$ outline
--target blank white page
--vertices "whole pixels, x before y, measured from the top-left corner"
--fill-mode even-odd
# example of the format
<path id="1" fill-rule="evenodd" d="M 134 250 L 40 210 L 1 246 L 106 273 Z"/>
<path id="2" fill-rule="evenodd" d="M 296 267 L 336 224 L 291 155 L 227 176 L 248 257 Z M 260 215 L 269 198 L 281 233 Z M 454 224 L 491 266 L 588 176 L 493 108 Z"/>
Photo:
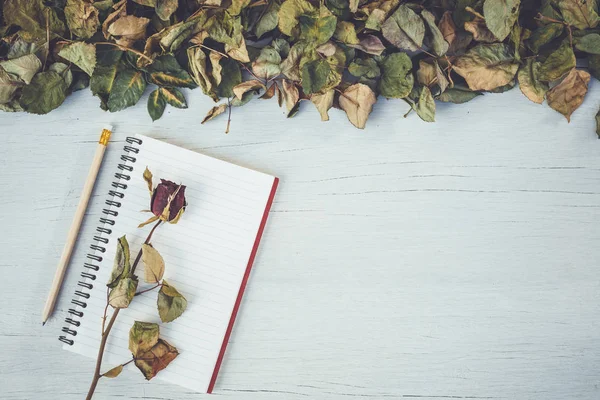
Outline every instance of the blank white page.
<path id="1" fill-rule="evenodd" d="M 99 347 L 102 317 L 106 303 L 107 291 L 106 283 L 110 276 L 118 238 L 125 234 L 129 242 L 132 263 L 153 225 L 137 228 L 138 224 L 153 216 L 148 212 L 140 212 L 150 208 L 150 194 L 142 175 L 146 165 L 153 174 L 155 187 L 161 178 L 186 186 L 187 209 L 177 224 L 162 223 L 154 233 L 151 242 L 163 257 L 166 265 L 164 278 L 186 297 L 189 305 L 183 315 L 171 323 L 161 324 L 156 305 L 157 290 L 136 296 L 129 307 L 120 312 L 107 344 L 102 372 L 131 359 L 131 354 L 128 348 L 128 332 L 135 320 L 160 323 L 160 336 L 178 349 L 180 355 L 164 370 L 160 371 L 155 379 L 162 379 L 198 392 L 207 392 L 220 354 L 226 344 L 224 340 L 245 275 L 250 268 L 255 246 L 260 238 L 260 233 L 278 181 L 272 176 L 209 157 L 140 135 L 135 135 L 143 144 L 131 144 L 131 148 L 139 148 L 139 153 L 123 153 L 135 158 L 135 162 L 127 161 L 122 163 L 132 167 L 133 171 L 116 170 L 131 179 L 114 179 L 127 185 L 126 189 L 107 188 L 123 193 L 123 198 L 112 198 L 122 205 L 106 207 L 119 213 L 116 217 L 104 216 L 114 221 L 114 225 L 99 225 L 112 230 L 111 234 L 101 235 L 109 240 L 107 244 L 98 243 L 106 252 L 91 252 L 102 257 L 102 262 L 89 262 L 99 266 L 95 280 L 86 280 L 94 285 L 91 290 L 77 288 L 90 293 L 90 299 L 75 297 L 86 303 L 86 307 L 75 308 L 84 313 L 79 327 L 70 327 L 78 333 L 68 337 L 75 342 L 66 349 L 95 358 Z M 143 264 L 141 260 L 135 272 L 139 279 L 138 291 L 154 286 L 143 281 Z M 128 368 L 143 377 L 134 365 L 130 364 Z"/>

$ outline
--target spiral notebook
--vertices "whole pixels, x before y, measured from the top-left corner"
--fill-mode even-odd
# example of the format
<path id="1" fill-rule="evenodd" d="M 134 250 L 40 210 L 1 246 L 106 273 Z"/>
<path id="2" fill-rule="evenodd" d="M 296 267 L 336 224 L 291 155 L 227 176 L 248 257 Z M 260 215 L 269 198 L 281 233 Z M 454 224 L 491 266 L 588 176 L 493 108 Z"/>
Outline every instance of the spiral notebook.
<path id="1" fill-rule="evenodd" d="M 111 187 L 106 189 L 108 197 L 73 299 L 60 340 L 68 350 L 93 358 L 97 356 L 101 332 L 101 321 L 106 303 L 107 289 L 105 285 L 110 276 L 118 237 L 126 235 L 134 258 L 152 227 L 137 228 L 138 224 L 148 219 L 149 214 L 140 211 L 149 208 L 150 196 L 142 175 L 146 165 L 154 175 L 154 184 L 161 178 L 186 185 L 187 208 L 177 225 L 164 224 L 153 234 L 152 245 L 162 253 L 166 266 L 164 278 L 188 299 L 188 308 L 181 317 L 170 323 L 160 324 L 160 336 L 178 349 L 180 355 L 165 369 L 159 372 L 156 378 L 180 385 L 193 391 L 211 393 L 222 361 L 278 183 L 278 178 L 200 154 L 141 135 L 128 138 Z M 160 323 L 156 307 L 156 291 L 137 296 L 130 307 L 120 313 L 108 341 L 103 363 L 103 372 L 131 359 L 128 343 L 128 332 L 135 320 Z M 140 280 L 138 291 L 151 286 Z M 127 367 L 144 378 L 132 363 Z M 143 277 L 143 266 L 141 262 L 136 274 Z"/>

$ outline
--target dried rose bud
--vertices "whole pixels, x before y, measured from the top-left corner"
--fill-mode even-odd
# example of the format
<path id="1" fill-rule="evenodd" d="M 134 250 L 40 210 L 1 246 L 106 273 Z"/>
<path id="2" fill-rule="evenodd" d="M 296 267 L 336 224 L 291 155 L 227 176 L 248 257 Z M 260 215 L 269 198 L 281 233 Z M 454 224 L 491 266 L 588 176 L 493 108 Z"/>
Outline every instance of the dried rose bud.
<path id="1" fill-rule="evenodd" d="M 185 192 L 186 186 L 176 184 L 171 181 L 161 179 L 161 183 L 154 189 L 151 200 L 151 210 L 153 214 L 161 219 L 161 220 L 172 223 L 177 223 L 187 204 L 185 197 Z"/>
<path id="2" fill-rule="evenodd" d="M 148 224 L 159 220 L 175 224 L 179 219 L 185 210 L 187 203 L 185 196 L 185 192 L 186 186 L 177 184 L 171 181 L 161 179 L 161 183 L 153 189 L 153 175 L 146 166 L 146 168 L 143 174 L 143 178 L 147 184 L 151 197 L 150 210 L 144 210 L 154 214 L 151 218 L 139 225 L 140 228 Z"/>

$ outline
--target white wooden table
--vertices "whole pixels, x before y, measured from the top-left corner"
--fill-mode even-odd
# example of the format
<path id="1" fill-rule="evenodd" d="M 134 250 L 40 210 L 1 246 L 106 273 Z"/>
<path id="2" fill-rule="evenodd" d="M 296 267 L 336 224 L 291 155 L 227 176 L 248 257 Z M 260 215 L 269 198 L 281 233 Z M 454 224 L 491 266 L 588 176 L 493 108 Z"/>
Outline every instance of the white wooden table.
<path id="1" fill-rule="evenodd" d="M 188 94 L 190 110 L 169 110 L 160 121 L 151 124 L 144 103 L 118 114 L 103 113 L 89 91 L 76 93 L 57 111 L 43 117 L 0 113 L 0 289 L 2 320 L 0 327 L 0 399 L 81 400 L 88 387 L 95 361 L 63 351 L 57 338 L 105 193 L 96 189 L 58 308 L 51 322 L 42 328 L 39 317 L 102 124 L 114 123 L 115 132 L 97 188 L 108 184 L 126 135 L 141 133 L 280 176 L 281 183 L 215 391 L 215 398 L 253 400 L 314 399 L 595 399 L 600 399 L 600 145 L 592 118 L 600 106 L 600 84 L 595 80 L 583 106 L 574 114 L 571 124 L 549 108 L 528 102 L 517 89 L 501 95 L 487 95 L 463 106 L 438 105 L 437 124 L 422 123 L 415 114 L 402 118 L 408 107 L 401 101 L 379 101 L 365 132 L 352 128 L 341 111 L 331 111 L 331 122 L 323 123 L 308 102 L 294 120 L 287 120 L 274 101 L 257 101 L 234 111 L 231 133 L 224 135 L 225 117 L 203 126 L 199 123 L 212 103 L 197 90 Z M 140 374 L 128 373 L 100 384 L 95 399 L 195 399 L 207 397 L 156 381 L 146 382 Z"/>

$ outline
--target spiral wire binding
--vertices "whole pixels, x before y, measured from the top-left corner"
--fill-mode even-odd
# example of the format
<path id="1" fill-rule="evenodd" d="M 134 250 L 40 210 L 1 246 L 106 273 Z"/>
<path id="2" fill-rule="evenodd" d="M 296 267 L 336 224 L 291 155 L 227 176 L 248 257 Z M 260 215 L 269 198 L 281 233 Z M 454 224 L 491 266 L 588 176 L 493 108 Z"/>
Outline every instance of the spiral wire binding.
<path id="1" fill-rule="evenodd" d="M 126 137 L 127 144 L 123 149 L 125 153 L 120 158 L 123 163 L 118 163 L 118 168 L 119 172 L 115 173 L 116 181 L 111 184 L 112 189 L 108 193 L 109 197 L 104 203 L 109 207 L 102 210 L 103 215 L 99 220 L 101 226 L 96 228 L 96 234 L 93 238 L 93 243 L 89 246 L 92 251 L 85 256 L 88 260 L 83 264 L 84 269 L 80 275 L 83 279 L 78 282 L 73 298 L 70 303 L 77 307 L 68 309 L 68 317 L 64 319 L 66 324 L 62 329 L 63 335 L 59 336 L 59 340 L 64 343 L 71 346 L 74 344 L 74 340 L 69 338 L 68 335 L 75 337 L 78 331 L 75 329 L 81 325 L 80 319 L 84 316 L 84 311 L 79 310 L 87 307 L 87 301 L 90 297 L 90 291 L 94 284 L 90 282 L 96 280 L 96 273 L 100 268 L 97 263 L 102 262 L 103 258 L 100 254 L 105 252 L 109 239 L 101 235 L 112 235 L 111 226 L 115 225 L 115 221 L 113 218 L 118 216 L 118 212 L 112 208 L 120 208 L 122 204 L 121 201 L 125 196 L 124 192 L 127 188 L 127 184 L 120 181 L 129 181 L 132 177 L 126 173 L 133 171 L 133 167 L 125 163 L 136 163 L 136 157 L 132 155 L 139 154 L 139 148 L 132 145 L 142 145 L 142 140 L 132 137 Z"/>

